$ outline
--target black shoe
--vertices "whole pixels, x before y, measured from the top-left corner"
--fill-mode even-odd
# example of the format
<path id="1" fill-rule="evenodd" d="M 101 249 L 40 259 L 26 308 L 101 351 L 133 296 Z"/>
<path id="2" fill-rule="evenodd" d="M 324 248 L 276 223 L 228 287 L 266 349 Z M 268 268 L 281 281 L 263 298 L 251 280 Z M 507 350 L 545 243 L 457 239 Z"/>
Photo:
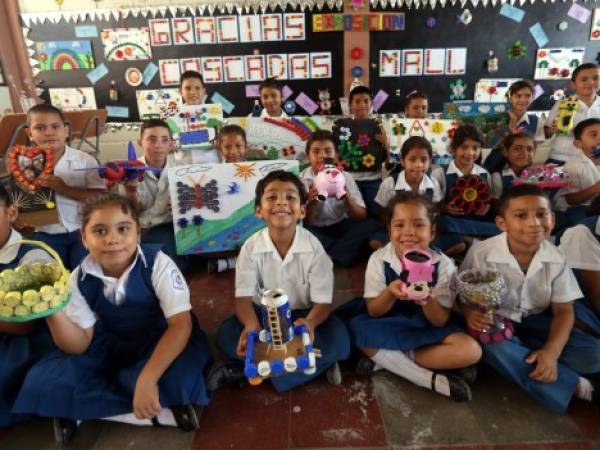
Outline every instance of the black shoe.
<path id="1" fill-rule="evenodd" d="M 333 365 L 328 368 L 326 372 L 326 377 L 328 381 L 331 385 L 340 385 L 342 382 L 342 376 L 340 368 L 338 362 L 336 361 Z"/>
<path id="2" fill-rule="evenodd" d="M 53 424 L 54 434 L 56 443 L 66 446 L 70 443 L 78 427 L 77 422 L 70 419 L 62 418 L 53 418 Z"/>
<path id="3" fill-rule="evenodd" d="M 245 380 L 243 365 L 240 361 L 232 360 L 227 360 L 225 361 L 218 361 L 211 366 L 207 374 L 206 380 L 207 388 L 212 391 L 214 391 L 225 385 L 232 384 L 243 384 Z"/>
<path id="4" fill-rule="evenodd" d="M 471 366 L 455 370 L 451 372 L 456 375 L 463 379 L 469 386 L 473 385 L 477 378 L 478 372 L 476 364 Z"/>
<path id="5" fill-rule="evenodd" d="M 356 366 L 355 370 L 356 374 L 366 377 L 371 377 L 374 372 L 375 362 L 369 358 L 365 357 L 361 357 Z"/>
<path id="6" fill-rule="evenodd" d="M 194 405 L 188 404 L 189 405 L 177 406 L 173 406 L 170 408 L 173 414 L 178 427 L 185 432 L 196 431 L 201 427 L 199 423 L 202 412 L 202 407 L 198 405 Z"/>
<path id="7" fill-rule="evenodd" d="M 445 376 L 448 380 L 450 393 L 449 397 L 457 402 L 463 402 L 470 401 L 472 397 L 472 394 L 469 386 L 465 380 L 455 375 L 449 374 L 439 374 L 434 371 L 431 381 L 431 387 L 432 391 L 440 393 L 435 389 L 435 381 L 438 375 Z"/>

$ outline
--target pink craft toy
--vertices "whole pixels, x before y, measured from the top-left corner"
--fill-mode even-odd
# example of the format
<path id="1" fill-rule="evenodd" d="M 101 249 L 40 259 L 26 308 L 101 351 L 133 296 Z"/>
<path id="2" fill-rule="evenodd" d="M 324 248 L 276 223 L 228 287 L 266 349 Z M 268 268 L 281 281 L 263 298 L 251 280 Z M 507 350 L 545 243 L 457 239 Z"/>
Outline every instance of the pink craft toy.
<path id="1" fill-rule="evenodd" d="M 346 191 L 345 187 L 346 183 L 344 174 L 342 170 L 334 165 L 331 159 L 325 161 L 321 169 L 314 180 L 314 185 L 318 192 L 318 199 L 324 201 L 329 197 L 333 197 L 340 199 L 346 195 Z"/>
<path id="2" fill-rule="evenodd" d="M 407 274 L 406 280 L 402 288 L 403 292 L 407 294 L 409 300 L 423 301 L 429 296 L 430 290 L 430 285 L 433 281 L 433 277 L 434 267 L 431 256 L 428 252 L 418 249 L 410 249 L 405 252 L 402 259 L 403 266 Z"/>
<path id="3" fill-rule="evenodd" d="M 554 188 L 567 187 L 571 185 L 567 173 L 563 171 L 561 167 L 554 164 L 545 164 L 540 166 L 532 167 L 528 169 L 524 169 L 520 176 L 513 181 L 513 185 L 534 184 L 543 189 L 549 189 Z"/>

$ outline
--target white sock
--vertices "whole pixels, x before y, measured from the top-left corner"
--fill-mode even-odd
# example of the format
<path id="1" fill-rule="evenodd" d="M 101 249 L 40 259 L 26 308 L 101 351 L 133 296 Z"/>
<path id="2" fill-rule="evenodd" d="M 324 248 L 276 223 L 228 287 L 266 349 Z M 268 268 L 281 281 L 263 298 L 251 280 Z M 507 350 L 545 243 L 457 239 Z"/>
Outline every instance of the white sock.
<path id="1" fill-rule="evenodd" d="M 589 380 L 583 377 L 579 377 L 579 381 L 576 388 L 575 395 L 577 398 L 588 401 L 592 401 L 592 395 L 594 391 L 594 388 Z"/>
<path id="2" fill-rule="evenodd" d="M 218 259 L 217 264 L 217 269 L 219 273 L 227 270 L 234 269 L 236 265 L 237 257 L 229 257 L 231 258 L 222 259 Z"/>
<path id="3" fill-rule="evenodd" d="M 431 389 L 431 383 L 433 372 L 416 364 L 405 352 L 399 351 L 380 349 L 371 359 L 379 366 L 416 384 L 427 389 Z M 436 391 L 443 395 L 450 396 L 450 391 L 447 378 L 438 374 L 436 378 L 435 387 Z"/>
<path id="4" fill-rule="evenodd" d="M 137 419 L 133 413 L 128 413 L 108 417 L 101 419 L 104 420 L 111 421 L 130 424 L 140 426 L 153 426 L 152 420 L 148 419 Z M 156 418 L 159 424 L 163 426 L 170 426 L 177 427 L 172 411 L 168 408 L 162 408 Z"/>

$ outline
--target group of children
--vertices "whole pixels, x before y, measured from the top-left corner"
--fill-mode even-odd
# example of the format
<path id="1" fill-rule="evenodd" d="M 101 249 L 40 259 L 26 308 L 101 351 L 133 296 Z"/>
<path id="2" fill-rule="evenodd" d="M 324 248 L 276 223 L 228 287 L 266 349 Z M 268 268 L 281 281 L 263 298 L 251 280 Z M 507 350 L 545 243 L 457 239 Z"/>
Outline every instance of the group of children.
<path id="1" fill-rule="evenodd" d="M 565 220 L 559 248 L 549 241 L 556 222 L 549 194 L 535 185 L 512 186 L 512 181 L 533 164 L 536 145 L 542 139 L 541 122 L 526 111 L 533 98 L 533 85 L 523 80 L 510 88 L 510 132 L 490 157 L 495 159 L 491 173 L 481 165 L 483 138 L 473 125 L 459 125 L 449 146 L 454 160 L 446 167 L 432 168 L 432 145 L 422 137 L 409 137 L 401 148 L 400 168 L 390 165 L 367 172 L 344 172 L 346 196 L 319 199 L 313 181 L 327 158 L 339 160 L 336 138 L 330 131 L 315 131 L 305 145 L 309 166 L 299 176 L 283 171 L 271 172 L 258 182 L 254 210 L 267 226 L 247 240 L 236 257 L 225 259 L 225 265 L 235 265 L 235 314 L 219 326 L 217 346 L 229 359 L 212 364 L 207 339 L 191 313 L 190 294 L 182 273 L 190 266 L 189 258 L 176 255 L 166 170 L 173 165 L 173 142 L 168 125 L 160 119 L 143 123 L 138 143 L 145 163 L 161 170 L 119 187 L 119 192 L 106 192 L 97 171 L 76 171 L 97 165 L 92 157 L 67 146 L 63 113 L 49 105 L 37 105 L 28 112 L 29 137 L 34 144 L 51 147 L 57 160 L 53 175 L 42 175 L 42 184 L 55 190 L 60 223 L 36 230 L 34 236 L 54 247 L 72 271 L 69 286 L 71 300 L 65 309 L 42 320 L 19 325 L 0 321 L 0 427 L 34 416 L 53 417 L 57 441 L 68 442 L 80 421 L 98 418 L 142 424 L 176 425 L 185 430 L 198 430 L 201 408 L 209 402 L 211 390 L 244 379 L 242 363 L 249 333 L 260 329 L 259 299 L 266 289 L 282 288 L 288 295 L 294 323 L 305 325 L 321 353 L 315 374 L 297 373 L 271 379 L 276 390 L 285 391 L 324 373 L 331 383 L 341 383 L 340 361 L 348 358 L 354 346 L 362 354 L 354 369 L 364 375 L 382 368 L 457 401 L 469 401 L 476 373 L 474 366 L 482 359 L 553 411 L 564 413 L 573 397 L 596 402 L 600 401 L 600 202 L 594 202 L 600 190 L 600 175 L 594 150 L 600 143 L 600 113 L 597 109 L 598 67 L 586 63 L 573 72 L 573 86 L 579 98 L 573 137 L 553 148 L 552 160 L 563 158 L 573 186 L 552 192 L 557 214 Z M 461 256 L 468 249 L 459 269 L 499 270 L 507 287 L 498 313 L 515 324 L 515 336 L 500 342 L 481 344 L 466 329 L 485 331 L 491 324 L 489 316 L 457 300 L 457 267 L 451 256 Z M 366 269 L 364 295 L 333 311 L 333 262 L 346 266 L 372 250 Z M 405 253 L 426 252 L 433 264 L 429 295 L 413 301 L 408 297 Z M 476 175 L 495 199 L 484 207 L 466 214 L 449 193 L 458 177 Z M 245 130 L 229 124 L 220 129 L 215 144 L 220 162 L 241 162 L 246 156 Z M 21 238 L 12 225 L 23 226 L 7 192 L 0 188 L 0 242 L 3 248 Z M 23 244 L 0 254 L 0 269 L 51 259 L 44 251 Z M 206 92 L 200 74 L 183 74 L 181 91 L 186 104 L 205 103 Z M 372 107 L 370 89 L 358 86 L 349 94 L 349 106 L 355 119 L 369 119 Z M 264 116 L 282 116 L 281 90 L 270 80 L 261 89 Z M 427 116 L 427 96 L 411 92 L 406 108 L 407 117 L 421 118 Z M 387 150 L 385 133 L 373 136 Z M 554 131 L 551 119 L 544 131 Z"/>

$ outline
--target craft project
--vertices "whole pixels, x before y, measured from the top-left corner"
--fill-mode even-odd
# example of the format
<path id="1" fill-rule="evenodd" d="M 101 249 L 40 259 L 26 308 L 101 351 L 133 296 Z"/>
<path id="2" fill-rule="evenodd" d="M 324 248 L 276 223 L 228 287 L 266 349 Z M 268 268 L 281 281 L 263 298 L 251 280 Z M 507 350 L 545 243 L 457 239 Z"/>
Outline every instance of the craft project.
<path id="1" fill-rule="evenodd" d="M 496 311 L 501 307 L 501 294 L 505 286 L 504 280 L 500 272 L 493 270 L 482 270 L 472 269 L 464 271 L 459 274 L 457 286 L 459 295 L 462 302 L 467 306 L 478 309 L 489 317 L 493 321 L 493 325 L 481 332 L 470 328 L 468 330 L 469 334 L 484 344 L 500 342 L 506 339 L 511 339 L 514 333 L 514 328 L 511 321 L 497 314 Z"/>
<path id="2" fill-rule="evenodd" d="M 511 59 L 520 59 L 525 57 L 527 53 L 527 47 L 522 44 L 521 40 L 516 40 L 514 44 L 507 50 L 507 54 L 510 60 Z"/>
<path id="3" fill-rule="evenodd" d="M 466 94 L 467 85 L 461 78 L 450 83 L 450 88 L 451 92 L 450 99 L 453 100 L 460 100 L 465 98 Z"/>
<path id="4" fill-rule="evenodd" d="M 308 328 L 304 325 L 293 326 L 287 294 L 281 289 L 273 289 L 265 292 L 262 297 L 260 306 L 261 310 L 262 328 L 260 332 L 254 331 L 248 333 L 244 372 L 251 385 L 258 385 L 266 378 L 284 375 L 301 371 L 308 375 L 314 374 L 316 370 L 316 357 L 321 355 L 313 346 Z"/>
<path id="5" fill-rule="evenodd" d="M 152 55 L 151 51 L 149 34 L 147 26 L 139 28 L 111 28 L 102 30 L 102 40 L 104 48 L 105 58 L 109 61 L 144 60 L 150 60 Z"/>
<path id="6" fill-rule="evenodd" d="M 445 102 L 443 108 L 443 117 L 447 119 L 456 119 L 465 117 L 494 114 L 507 113 L 510 107 L 509 103 L 484 103 L 465 101 L 467 102 Z"/>
<path id="7" fill-rule="evenodd" d="M 402 259 L 402 264 L 404 269 L 401 275 L 402 285 L 402 292 L 406 294 L 409 300 L 422 301 L 428 297 L 433 283 L 433 279 L 434 267 L 431 256 L 428 252 L 418 249 L 411 249 L 404 252 Z"/>
<path id="8" fill-rule="evenodd" d="M 96 170 L 101 178 L 105 179 L 106 185 L 108 189 L 112 188 L 116 183 L 124 183 L 135 180 L 139 182 L 143 181 L 146 170 L 152 170 L 156 172 L 160 172 L 160 168 L 151 167 L 138 160 L 136 156 L 134 144 L 130 141 L 128 145 L 128 156 L 127 160 L 115 160 L 107 162 L 106 165 L 92 168 L 74 169 L 78 171 L 83 171 Z"/>
<path id="9" fill-rule="evenodd" d="M 475 85 L 474 101 L 480 103 L 503 103 L 507 102 L 507 95 L 510 85 L 519 80 L 516 78 L 507 78 L 505 79 L 480 79 Z"/>
<path id="10" fill-rule="evenodd" d="M 173 88 L 167 88 L 169 89 L 136 90 L 136 96 L 139 115 L 141 120 L 145 120 L 153 118 L 159 118 L 167 116 L 177 109 L 182 102 L 179 89 Z"/>
<path id="11" fill-rule="evenodd" d="M 317 198 L 322 201 L 324 201 L 329 197 L 333 197 L 339 199 L 343 198 L 346 194 L 345 184 L 346 185 L 344 173 L 341 169 L 335 166 L 333 159 L 327 158 L 319 172 L 315 178 L 314 184 L 318 192 Z"/>
<path id="12" fill-rule="evenodd" d="M 382 143 L 377 140 L 376 136 L 384 133 L 383 126 L 379 120 L 371 119 L 362 119 L 360 120 L 343 118 L 336 121 L 333 127 L 333 132 L 337 140 L 340 162 L 346 170 L 358 172 L 362 171 L 373 172 L 381 170 L 381 166 L 387 155 L 387 153 Z"/>
<path id="13" fill-rule="evenodd" d="M 318 89 L 318 99 L 319 99 L 317 103 L 319 107 L 318 113 L 321 115 L 326 115 L 331 114 L 331 109 L 336 102 L 330 98 L 330 93 L 328 88 L 324 89 Z"/>
<path id="14" fill-rule="evenodd" d="M 600 40 L 600 8 L 594 8 L 592 22 L 592 24 L 590 32 L 590 40 Z"/>
<path id="15" fill-rule="evenodd" d="M 292 116 L 284 119 L 247 117 L 227 119 L 229 124 L 237 124 L 246 130 L 247 140 L 247 160 L 281 159 L 297 159 L 301 165 L 306 164 L 305 148 L 308 138 L 312 132 L 321 129 L 331 129 L 332 119 L 325 116 L 299 117 Z"/>
<path id="16" fill-rule="evenodd" d="M 55 41 L 37 42 L 35 46 L 38 62 L 39 60 L 41 70 L 56 71 L 62 71 L 82 69 L 91 69 L 95 67 L 95 64 L 92 51 L 91 41 L 87 40 L 79 41 Z"/>
<path id="17" fill-rule="evenodd" d="M 182 150 L 211 150 L 213 147 L 213 141 L 219 128 L 223 125 L 223 110 L 221 105 L 217 103 L 212 104 L 192 105 L 176 105 L 174 109 L 169 109 L 163 116 L 170 128 L 174 139 L 178 145 Z"/>
<path id="18" fill-rule="evenodd" d="M 399 161 L 400 151 L 403 144 L 410 136 L 420 136 L 426 138 L 432 146 L 434 154 L 433 160 L 437 164 L 447 165 L 452 158 L 447 149 L 458 124 L 455 120 L 425 119 L 405 119 L 394 115 L 386 121 L 386 133 L 388 138 L 390 151 L 392 158 Z"/>
<path id="19" fill-rule="evenodd" d="M 141 84 L 143 80 L 143 75 L 139 68 L 133 67 L 131 67 L 126 70 L 125 75 L 125 79 L 128 84 L 133 87 L 138 87 L 136 86 L 142 85 Z"/>
<path id="20" fill-rule="evenodd" d="M 495 114 L 487 114 L 463 117 L 460 118 L 460 122 L 473 124 L 482 132 L 484 139 L 484 148 L 495 148 L 505 136 L 510 133 L 508 113 L 497 113 Z"/>
<path id="21" fill-rule="evenodd" d="M 554 80 L 561 79 L 570 79 L 573 70 L 583 62 L 585 47 L 576 47 L 574 48 L 543 48 L 538 50 L 537 54 L 534 79 L 541 79 Z"/>
<path id="22" fill-rule="evenodd" d="M 64 111 L 93 110 L 97 108 L 94 89 L 91 87 L 83 87 L 79 88 L 50 88 L 49 91 L 50 100 L 52 105 Z"/>
<path id="23" fill-rule="evenodd" d="M 545 164 L 540 166 L 532 167 L 528 169 L 524 169 L 520 176 L 512 181 L 514 185 L 529 184 L 534 184 L 544 189 L 552 189 L 556 188 L 567 187 L 571 185 L 568 175 L 563 169 L 562 167 L 555 164 Z"/>
<path id="24" fill-rule="evenodd" d="M 576 96 L 572 96 L 567 98 L 566 98 L 559 101 L 558 111 L 556 121 L 556 134 L 566 136 L 570 135 L 574 127 L 574 120 L 578 105 L 578 100 Z"/>
<path id="25" fill-rule="evenodd" d="M 492 197 L 489 191 L 489 187 L 485 180 L 475 175 L 470 175 L 463 177 L 459 177 L 450 189 L 450 205 L 462 210 L 467 215 L 472 214 L 479 215 L 483 215 L 490 204 Z"/>
<path id="26" fill-rule="evenodd" d="M 59 256 L 51 247 L 41 241 L 19 240 L 7 245 L 0 250 L 0 256 L 19 245 L 32 245 L 40 247 L 54 258 L 55 262 L 42 264 L 42 263 L 21 264 L 16 269 L 5 269 L 0 274 L 0 321 L 11 322 L 26 322 L 51 315 L 65 307 L 70 300 L 70 294 L 67 289 L 67 284 L 70 274 L 63 264 Z"/>
<path id="27" fill-rule="evenodd" d="M 1 181 L 11 196 L 12 201 L 18 208 L 20 217 L 24 222 L 35 226 L 58 223 L 58 216 L 54 191 L 42 187 L 40 181 L 41 176 L 53 173 L 55 161 L 53 151 L 47 147 L 27 147 L 18 145 L 11 148 L 8 153 L 6 173 Z"/>
<path id="28" fill-rule="evenodd" d="M 264 222 L 255 216 L 255 190 L 257 182 L 272 170 L 285 170 L 298 174 L 299 168 L 297 161 L 260 161 L 240 163 L 206 164 L 197 164 L 168 168 L 170 197 L 172 206 L 177 254 L 213 253 L 239 249 L 246 239 L 258 230 L 265 226 Z"/>

